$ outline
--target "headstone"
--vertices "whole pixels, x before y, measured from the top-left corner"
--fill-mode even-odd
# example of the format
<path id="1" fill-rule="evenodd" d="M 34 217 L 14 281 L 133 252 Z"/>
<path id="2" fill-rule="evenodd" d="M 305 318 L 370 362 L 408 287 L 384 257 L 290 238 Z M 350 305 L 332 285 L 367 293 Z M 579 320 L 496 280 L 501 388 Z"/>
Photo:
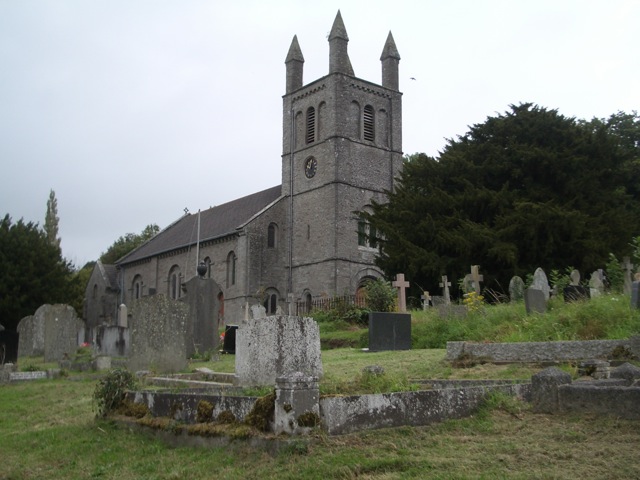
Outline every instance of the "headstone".
<path id="1" fill-rule="evenodd" d="M 478 265 L 474 265 L 472 266 L 471 267 L 471 275 L 470 273 L 472 283 L 472 287 L 475 292 L 479 295 L 481 291 L 480 284 L 483 280 L 483 275 L 479 275 L 479 267 Z"/>
<path id="2" fill-rule="evenodd" d="M 424 291 L 423 294 L 422 296 L 421 294 L 421 299 L 423 303 L 423 310 L 427 310 L 429 307 L 431 298 L 428 291 Z"/>
<path id="3" fill-rule="evenodd" d="M 226 325 L 224 334 L 223 349 L 222 348 L 223 353 L 232 354 L 236 354 L 236 334 L 238 329 L 238 325 Z"/>
<path id="4" fill-rule="evenodd" d="M 84 337 L 84 322 L 77 317 L 75 310 L 71 306 L 62 304 L 54 305 L 43 305 L 35 312 L 34 317 L 42 316 L 44 327 L 44 362 L 57 362 L 70 357 L 75 354 Z"/>
<path id="5" fill-rule="evenodd" d="M 134 302 L 131 309 L 130 340 L 130 350 L 129 367 L 130 371 L 147 370 L 152 370 L 158 373 L 174 373 L 187 368 L 187 359 L 186 338 L 189 307 L 185 303 L 172 300 L 163 295 L 157 295 L 142 298 Z"/>
<path id="6" fill-rule="evenodd" d="M 186 294 L 181 300 L 189 305 L 189 314 L 186 333 L 186 341 L 187 357 L 191 357 L 197 352 L 204 352 L 217 350 L 219 345 L 219 336 L 218 313 L 220 309 L 219 295 L 221 291 L 220 287 L 213 279 L 195 276 L 184 284 Z"/>
<path id="7" fill-rule="evenodd" d="M 263 319 L 251 319 L 239 327 L 236 337 L 236 347 L 235 370 L 239 385 L 244 386 L 274 386 L 278 377 L 294 372 L 300 372 L 307 376 L 321 377 L 323 372 L 320 349 L 320 337 L 318 325 L 312 318 L 306 318 L 290 316 L 270 316 Z"/>
<path id="8" fill-rule="evenodd" d="M 640 281 L 636 280 L 637 281 L 632 282 L 631 303 L 631 308 L 640 309 Z"/>
<path id="9" fill-rule="evenodd" d="M 574 269 L 570 274 L 570 285 L 572 286 L 576 286 L 580 285 L 580 273 L 579 271 Z"/>
<path id="10" fill-rule="evenodd" d="M 533 278 L 533 282 L 530 288 L 538 290 L 543 292 L 545 300 L 548 300 L 550 296 L 550 288 L 546 274 L 542 268 L 537 268 L 534 274 Z"/>
<path id="11" fill-rule="evenodd" d="M 565 302 L 572 302 L 581 300 L 585 300 L 590 298 L 590 289 L 586 287 L 578 285 L 569 285 L 563 289 L 563 296 Z"/>
<path id="12" fill-rule="evenodd" d="M 529 288 L 524 291 L 525 306 L 527 314 L 536 313 L 546 313 L 546 299 L 543 291 L 538 289 L 533 288 Z"/>
<path id="13" fill-rule="evenodd" d="M 631 287 L 633 280 L 632 276 L 633 268 L 633 264 L 631 264 L 629 257 L 624 257 L 622 265 L 624 273 L 623 293 L 626 295 L 631 295 Z"/>
<path id="14" fill-rule="evenodd" d="M 589 281 L 590 293 L 591 298 L 594 298 L 600 296 L 604 293 L 605 286 L 604 285 L 604 277 L 601 269 L 593 272 Z"/>
<path id="15" fill-rule="evenodd" d="M 535 413 L 556 413 L 559 411 L 558 390 L 559 386 L 572 383 L 571 375 L 556 367 L 549 367 L 532 376 L 531 380 L 532 388 L 532 408 Z"/>
<path id="16" fill-rule="evenodd" d="M 274 413 L 273 431 L 276 435 L 282 433 L 293 435 L 307 434 L 320 423 L 320 412 L 319 403 L 320 397 L 318 377 L 307 376 L 300 372 L 292 372 L 276 379 L 276 395 Z"/>
<path id="17" fill-rule="evenodd" d="M 454 305 L 450 304 L 448 305 L 440 305 L 438 308 L 438 313 L 440 318 L 462 318 L 466 317 L 468 313 L 468 308 L 464 305 Z"/>
<path id="18" fill-rule="evenodd" d="M 402 313 L 406 312 L 406 294 L 405 289 L 409 288 L 410 284 L 405 279 L 404 274 L 396 274 L 396 281 L 392 282 L 392 286 L 398 289 L 398 312 Z"/>
<path id="19" fill-rule="evenodd" d="M 18 357 L 44 356 L 44 318 L 41 314 L 37 316 L 35 315 L 25 317 L 18 323 L 17 330 L 19 335 L 18 352 Z"/>
<path id="20" fill-rule="evenodd" d="M 525 286 L 524 282 L 522 278 L 518 276 L 511 277 L 509 284 L 509 291 L 511 303 L 512 302 L 522 301 L 524 297 L 524 290 Z"/>
<path id="21" fill-rule="evenodd" d="M 267 317 L 266 313 L 266 309 L 263 305 L 259 304 L 255 304 L 250 307 L 251 315 L 251 319 L 262 319 Z"/>
<path id="22" fill-rule="evenodd" d="M 445 305 L 445 298 L 442 296 L 432 296 L 431 298 L 431 302 L 434 307 L 437 307 L 441 305 Z"/>
<path id="23" fill-rule="evenodd" d="M 127 307 L 125 304 L 121 304 L 118 309 L 118 326 L 120 327 L 127 328 L 128 326 L 128 312 Z"/>
<path id="24" fill-rule="evenodd" d="M 445 275 L 446 276 L 442 276 L 442 282 L 438 285 L 443 289 L 443 293 L 444 303 L 447 305 L 451 304 L 450 297 L 449 287 L 451 286 L 451 282 L 449 282 L 447 276 Z"/>
<path id="25" fill-rule="evenodd" d="M 411 349 L 411 315 L 407 313 L 371 312 L 369 315 L 369 351 L 403 350 L 407 350 Z"/>

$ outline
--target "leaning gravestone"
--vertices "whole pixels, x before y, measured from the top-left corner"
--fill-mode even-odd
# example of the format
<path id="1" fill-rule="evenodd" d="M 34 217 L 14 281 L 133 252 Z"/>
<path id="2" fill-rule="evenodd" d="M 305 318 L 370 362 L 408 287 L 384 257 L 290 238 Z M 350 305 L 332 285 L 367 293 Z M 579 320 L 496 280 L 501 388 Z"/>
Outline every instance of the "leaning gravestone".
<path id="1" fill-rule="evenodd" d="M 543 291 L 533 288 L 529 288 L 524 291 L 525 306 L 527 314 L 536 313 L 546 313 L 546 299 Z"/>
<path id="2" fill-rule="evenodd" d="M 274 386 L 277 378 L 295 372 L 300 372 L 308 376 L 321 377 L 323 372 L 321 358 L 319 329 L 317 323 L 311 318 L 306 318 L 291 316 L 271 316 L 261 319 L 251 319 L 242 323 L 239 327 L 236 334 L 236 347 L 235 370 L 239 385 L 244 386 Z"/>
<path id="3" fill-rule="evenodd" d="M 537 268 L 534 273 L 533 282 L 530 288 L 538 290 L 543 292 L 545 300 L 548 300 L 550 296 L 550 288 L 546 274 L 542 268 Z"/>
<path id="4" fill-rule="evenodd" d="M 518 276 L 515 276 L 510 279 L 509 286 L 510 301 L 515 302 L 523 300 L 524 296 L 524 290 L 525 286 L 524 282 L 522 278 Z"/>
<path id="5" fill-rule="evenodd" d="M 189 314 L 186 333 L 186 340 L 187 358 L 191 357 L 197 352 L 204 352 L 216 350 L 219 344 L 218 325 L 218 314 L 220 310 L 220 304 L 218 297 L 221 290 L 218 284 L 213 279 L 196 276 L 185 283 L 186 294 L 181 300 L 189 305 Z"/>
<path id="6" fill-rule="evenodd" d="M 172 300 L 163 295 L 155 295 L 142 298 L 134 302 L 131 309 L 129 369 L 133 371 L 146 370 L 151 370 L 157 373 L 174 373 L 187 368 L 187 360 L 186 337 L 189 308 L 186 304 Z"/>
<path id="7" fill-rule="evenodd" d="M 42 320 L 44 325 L 44 362 L 56 362 L 70 357 L 75 354 L 79 345 L 84 337 L 84 322 L 77 317 L 75 310 L 71 306 L 62 304 L 48 305 L 41 306 L 35 313 L 34 317 L 42 316 Z"/>
<path id="8" fill-rule="evenodd" d="M 18 335 L 19 333 L 18 353 L 18 357 L 44 356 L 44 323 L 42 315 L 32 315 L 22 318 L 17 327 Z"/>

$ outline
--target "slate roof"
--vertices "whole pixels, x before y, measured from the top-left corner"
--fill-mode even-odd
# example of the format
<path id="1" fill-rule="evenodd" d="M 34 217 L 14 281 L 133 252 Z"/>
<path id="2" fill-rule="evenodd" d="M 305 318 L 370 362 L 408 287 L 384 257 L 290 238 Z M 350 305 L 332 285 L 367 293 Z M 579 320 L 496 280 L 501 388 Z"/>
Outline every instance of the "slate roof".
<path id="1" fill-rule="evenodd" d="M 108 264 L 103 264 L 98 261 L 99 265 L 101 265 L 102 269 L 102 274 L 104 279 L 107 286 L 108 287 L 114 290 L 118 290 L 117 275 L 117 270 L 116 265 Z"/>
<path id="2" fill-rule="evenodd" d="M 225 236 L 235 232 L 255 215 L 281 197 L 281 185 L 267 189 L 200 212 L 200 243 Z M 198 213 L 185 215 L 160 232 L 144 244 L 117 261 L 117 265 L 123 265 L 196 244 L 197 240 L 197 229 Z"/>

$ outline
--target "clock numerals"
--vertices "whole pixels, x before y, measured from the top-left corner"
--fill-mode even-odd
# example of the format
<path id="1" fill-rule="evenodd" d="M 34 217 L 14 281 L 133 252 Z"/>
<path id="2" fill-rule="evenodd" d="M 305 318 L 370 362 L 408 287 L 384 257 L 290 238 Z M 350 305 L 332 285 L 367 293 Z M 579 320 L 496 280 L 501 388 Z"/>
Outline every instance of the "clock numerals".
<path id="1" fill-rule="evenodd" d="M 317 168 L 317 161 L 315 158 L 311 157 L 305 162 L 304 171 L 305 169 L 305 175 L 307 178 L 311 178 L 316 174 Z"/>

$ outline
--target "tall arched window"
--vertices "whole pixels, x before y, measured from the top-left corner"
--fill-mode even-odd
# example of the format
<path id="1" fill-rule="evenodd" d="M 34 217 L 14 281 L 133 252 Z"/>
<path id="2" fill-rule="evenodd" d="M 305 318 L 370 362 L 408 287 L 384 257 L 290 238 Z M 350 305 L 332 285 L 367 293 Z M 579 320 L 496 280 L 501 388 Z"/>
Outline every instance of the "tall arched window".
<path id="1" fill-rule="evenodd" d="M 142 277 L 140 275 L 136 275 L 133 280 L 132 283 L 132 296 L 134 300 L 136 300 L 142 297 L 143 291 L 142 293 L 143 287 Z"/>
<path id="2" fill-rule="evenodd" d="M 315 139 L 315 124 L 316 120 L 315 111 L 314 107 L 308 107 L 306 114 L 306 136 L 305 134 L 306 144 L 314 143 Z"/>
<path id="3" fill-rule="evenodd" d="M 269 248 L 276 248 L 277 246 L 277 226 L 275 223 L 272 223 L 268 225 L 267 246 Z"/>
<path id="4" fill-rule="evenodd" d="M 363 123 L 363 132 L 364 140 L 373 142 L 375 139 L 375 115 L 373 107 L 370 105 L 366 105 L 364 108 Z"/>
<path id="5" fill-rule="evenodd" d="M 227 259 L 227 277 L 226 279 L 227 287 L 235 285 L 236 281 L 236 269 L 237 257 L 233 251 L 228 254 Z"/>
<path id="6" fill-rule="evenodd" d="M 168 279 L 168 297 L 172 299 L 178 299 L 180 296 L 180 289 L 181 285 L 180 276 L 180 271 L 179 266 L 175 265 L 170 268 Z"/>

